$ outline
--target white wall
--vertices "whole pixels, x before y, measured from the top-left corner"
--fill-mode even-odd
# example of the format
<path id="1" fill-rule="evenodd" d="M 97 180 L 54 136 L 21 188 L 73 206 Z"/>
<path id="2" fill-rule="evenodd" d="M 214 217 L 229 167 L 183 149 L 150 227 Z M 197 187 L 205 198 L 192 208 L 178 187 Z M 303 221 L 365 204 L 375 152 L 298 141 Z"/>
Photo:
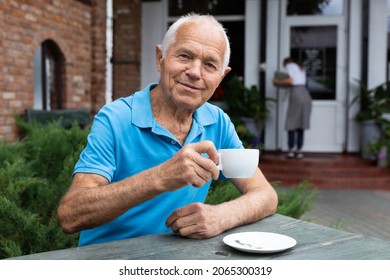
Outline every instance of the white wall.
<path id="1" fill-rule="evenodd" d="M 348 59 L 347 63 L 348 79 L 348 83 L 347 87 L 348 93 L 347 105 L 348 110 L 347 134 L 347 139 L 346 148 L 347 152 L 358 152 L 360 143 L 359 138 L 359 126 L 355 119 L 355 117 L 358 111 L 359 107 L 357 103 L 352 106 L 349 105 L 353 98 L 360 93 L 359 80 L 361 80 L 362 74 L 361 62 L 362 54 L 362 0 L 350 1 L 350 12 L 348 34 L 349 38 L 348 43 Z"/>
<path id="2" fill-rule="evenodd" d="M 157 1 L 155 2 L 142 2 L 141 37 L 141 88 L 143 88 L 152 82 L 158 82 L 159 78 L 159 74 L 156 69 L 155 56 L 155 46 L 161 43 L 163 39 L 166 29 L 163 23 L 165 22 L 165 6 L 163 1 Z"/>
<path id="3" fill-rule="evenodd" d="M 367 83 L 369 88 L 374 87 L 386 81 L 387 47 L 387 0 L 371 0 L 369 6 L 369 28 L 368 32 L 369 36 L 368 53 L 368 76 Z"/>
<path id="4" fill-rule="evenodd" d="M 279 68 L 279 40 L 278 42 L 279 35 L 279 18 L 280 0 L 268 0 L 267 15 L 267 36 L 266 49 L 270 51 L 266 53 L 265 69 L 266 73 L 265 81 L 271 81 L 273 78 L 274 72 Z M 266 123 L 265 132 L 265 150 L 274 150 L 278 148 L 278 132 L 281 121 L 278 116 L 279 114 L 279 109 L 276 105 L 280 102 L 274 103 L 268 103 L 269 107 L 270 113 Z M 265 88 L 267 97 L 276 98 L 282 98 L 284 94 L 281 90 L 276 90 L 272 83 L 266 82 L 266 86 Z"/>
<path id="5" fill-rule="evenodd" d="M 260 51 L 260 1 L 256 0 L 246 0 L 245 23 L 245 30 L 246 34 L 245 39 L 245 76 L 244 74 L 245 80 L 244 82 L 246 86 L 250 86 L 254 85 L 259 86 L 259 68 L 258 68 L 260 56 L 259 49 Z"/>

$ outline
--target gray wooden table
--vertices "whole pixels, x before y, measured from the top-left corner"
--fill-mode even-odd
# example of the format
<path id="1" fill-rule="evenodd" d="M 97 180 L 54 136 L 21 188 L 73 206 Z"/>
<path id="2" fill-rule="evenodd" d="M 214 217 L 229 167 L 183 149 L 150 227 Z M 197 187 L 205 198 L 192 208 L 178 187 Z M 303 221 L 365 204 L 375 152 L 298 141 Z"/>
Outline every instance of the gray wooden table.
<path id="1" fill-rule="evenodd" d="M 90 259 L 94 260 L 111 259 L 127 260 L 126 259 L 150 260 L 154 259 L 165 260 L 252 260 L 256 259 L 283 260 L 368 260 L 374 259 L 378 260 L 390 260 L 390 242 L 379 239 L 354 234 L 321 226 L 311 223 L 277 214 L 256 223 L 236 228 L 213 238 L 202 240 L 194 240 L 170 234 L 153 235 L 106 243 L 22 256 L 14 259 L 55 260 L 67 259 L 69 260 Z M 248 253 L 239 251 L 224 244 L 222 238 L 229 234 L 248 231 L 274 232 L 290 236 L 297 240 L 296 246 L 283 252 L 268 254 Z"/>

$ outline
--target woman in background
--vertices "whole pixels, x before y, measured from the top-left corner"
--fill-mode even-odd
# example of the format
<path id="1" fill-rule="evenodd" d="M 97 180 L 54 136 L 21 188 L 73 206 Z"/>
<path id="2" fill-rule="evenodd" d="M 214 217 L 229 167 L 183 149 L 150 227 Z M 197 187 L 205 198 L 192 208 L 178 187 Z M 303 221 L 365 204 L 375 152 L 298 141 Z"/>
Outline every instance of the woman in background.
<path id="1" fill-rule="evenodd" d="M 278 80 L 274 79 L 273 82 L 275 86 L 290 86 L 289 104 L 288 106 L 285 124 L 285 128 L 288 134 L 288 150 L 287 157 L 291 158 L 295 157 L 300 159 L 303 158 L 302 148 L 304 141 L 304 130 L 310 129 L 310 120 L 312 104 L 312 99 L 306 86 L 307 80 L 305 69 L 297 63 L 295 63 L 292 58 L 288 57 L 282 61 L 288 75 L 286 79 Z"/>

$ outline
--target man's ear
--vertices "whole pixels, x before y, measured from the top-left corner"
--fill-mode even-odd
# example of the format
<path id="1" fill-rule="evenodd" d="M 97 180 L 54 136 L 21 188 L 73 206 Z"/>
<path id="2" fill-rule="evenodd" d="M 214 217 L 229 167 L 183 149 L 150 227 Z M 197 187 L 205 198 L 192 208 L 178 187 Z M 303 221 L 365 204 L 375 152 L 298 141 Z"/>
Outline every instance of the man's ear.
<path id="1" fill-rule="evenodd" d="M 226 68 L 221 79 L 221 82 L 225 76 L 231 71 L 231 67 L 226 67 Z"/>
<path id="2" fill-rule="evenodd" d="M 162 48 L 161 45 L 156 45 L 156 49 L 155 47 L 156 53 L 156 67 L 159 73 L 160 71 L 161 73 L 161 65 L 163 58 L 162 52 Z"/>

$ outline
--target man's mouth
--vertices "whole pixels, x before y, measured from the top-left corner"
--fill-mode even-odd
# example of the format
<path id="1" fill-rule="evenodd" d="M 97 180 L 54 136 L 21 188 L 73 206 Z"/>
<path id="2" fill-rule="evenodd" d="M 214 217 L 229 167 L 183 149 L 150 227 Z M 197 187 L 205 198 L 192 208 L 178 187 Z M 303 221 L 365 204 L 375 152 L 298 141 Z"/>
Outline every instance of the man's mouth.
<path id="1" fill-rule="evenodd" d="M 200 88 L 192 84 L 184 82 L 180 82 L 178 83 L 185 87 L 195 90 L 200 90 Z"/>

